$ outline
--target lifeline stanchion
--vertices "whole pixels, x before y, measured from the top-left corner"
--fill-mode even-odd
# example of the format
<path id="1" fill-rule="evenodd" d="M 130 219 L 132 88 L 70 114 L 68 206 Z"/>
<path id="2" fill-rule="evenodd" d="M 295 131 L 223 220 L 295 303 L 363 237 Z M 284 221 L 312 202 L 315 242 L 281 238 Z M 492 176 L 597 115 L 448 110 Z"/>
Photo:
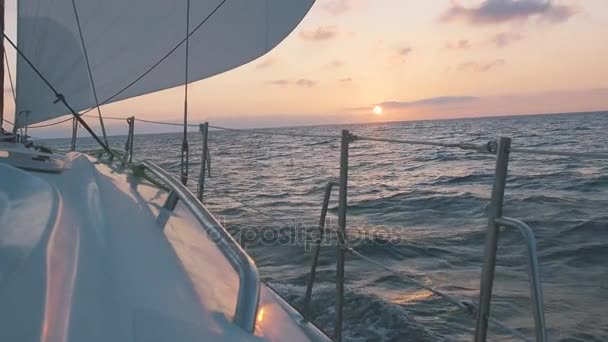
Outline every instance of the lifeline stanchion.
<path id="1" fill-rule="evenodd" d="M 336 324 L 334 333 L 336 342 L 342 341 L 343 306 L 344 294 L 344 277 L 345 257 L 346 235 L 347 194 L 348 168 L 349 146 L 352 141 L 353 137 L 347 129 L 342 131 L 341 145 L 340 168 L 339 191 L 338 227 L 338 237 L 339 243 L 337 247 L 337 274 L 336 289 L 337 293 L 336 302 Z"/>
<path id="2" fill-rule="evenodd" d="M 133 151 L 133 147 L 134 141 L 133 143 L 134 135 L 134 125 L 135 119 L 132 115 L 131 117 L 127 118 L 128 129 L 128 133 L 127 140 L 125 146 L 125 151 L 128 155 L 128 159 L 129 163 L 132 163 Z"/>
<path id="3" fill-rule="evenodd" d="M 486 342 L 488 323 L 489 317 L 496 259 L 499 228 L 499 224 L 495 221 L 502 216 L 505 186 L 507 174 L 511 142 L 511 138 L 500 138 L 498 145 L 496 156 L 495 176 L 492 191 L 491 201 L 488 212 L 488 227 L 486 233 L 484 259 L 480 285 L 479 306 L 475 336 L 475 342 Z"/>
<path id="4" fill-rule="evenodd" d="M 209 154 L 208 149 L 208 126 L 209 128 L 208 122 L 204 122 L 206 123 L 200 125 L 199 129 L 202 135 L 202 147 L 201 166 L 201 170 L 199 176 L 198 188 L 197 195 L 198 200 L 202 202 L 203 200 L 205 178 L 205 174 L 208 161 Z"/>
<path id="5" fill-rule="evenodd" d="M 76 143 L 78 126 L 78 121 L 74 117 L 72 124 L 72 135 L 71 140 L 70 151 L 75 151 L 76 147 Z"/>
<path id="6" fill-rule="evenodd" d="M 315 281 L 316 271 L 317 266 L 320 252 L 321 244 L 323 240 L 325 228 L 325 224 L 331 192 L 335 183 L 331 181 L 326 185 L 320 218 L 319 225 L 319 235 L 316 241 L 312 265 L 308 280 L 304 303 L 303 316 L 305 320 L 310 321 L 310 305 L 312 293 L 313 286 Z"/>

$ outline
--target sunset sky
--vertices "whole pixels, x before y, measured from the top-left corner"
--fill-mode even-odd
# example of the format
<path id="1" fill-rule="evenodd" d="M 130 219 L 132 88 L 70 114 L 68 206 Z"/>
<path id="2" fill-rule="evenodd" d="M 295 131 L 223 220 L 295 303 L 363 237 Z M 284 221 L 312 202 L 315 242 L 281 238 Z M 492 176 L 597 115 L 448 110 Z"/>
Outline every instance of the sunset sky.
<path id="1" fill-rule="evenodd" d="M 410 120 L 478 116 L 602 110 L 608 108 L 608 2 L 604 0 L 430 0 L 426 1 L 386 0 L 318 0 L 304 20 L 286 40 L 264 57 L 224 74 L 192 84 L 190 88 L 190 121 L 196 123 L 207 120 L 215 124 L 233 127 L 264 127 L 309 124 Z M 102 107 L 104 115 L 124 117 L 134 115 L 139 118 L 178 122 L 182 114 L 183 89 L 177 88 Z M 15 0 L 7 1 L 8 34 L 15 36 Z M 35 132 L 44 136 L 69 135 L 69 125 Z M 124 123 L 114 123 L 109 133 L 124 133 Z M 144 131 L 171 131 L 171 128 L 146 126 Z M 12 118 L 13 103 L 7 101 L 8 119 Z"/>

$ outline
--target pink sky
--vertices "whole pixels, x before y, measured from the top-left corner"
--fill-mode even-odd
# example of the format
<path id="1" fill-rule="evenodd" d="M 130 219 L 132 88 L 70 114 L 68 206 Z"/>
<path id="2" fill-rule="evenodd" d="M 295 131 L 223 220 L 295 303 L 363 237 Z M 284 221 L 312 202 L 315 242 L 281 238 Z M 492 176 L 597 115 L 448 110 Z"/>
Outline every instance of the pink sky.
<path id="1" fill-rule="evenodd" d="M 249 64 L 221 75 L 190 85 L 190 120 L 195 123 L 206 121 L 231 127 L 260 127 L 310 124 L 411 120 L 477 116 L 608 110 L 608 2 L 604 0 L 440 0 L 418 1 L 388 0 L 318 0 L 307 17 L 285 41 L 267 55 Z M 176 88 L 102 107 L 104 115 L 124 117 L 134 115 L 140 118 L 179 122 L 182 113 L 183 89 Z M 14 37 L 15 0 L 7 1 L 8 33 Z M 69 135 L 69 124 L 56 129 L 35 132 L 43 136 Z M 124 133 L 125 123 L 111 125 L 110 133 Z M 13 105 L 7 100 L 7 118 L 12 118 Z M 376 104 L 384 108 L 380 116 L 371 112 Z M 167 130 L 161 127 L 145 127 L 146 131 Z"/>

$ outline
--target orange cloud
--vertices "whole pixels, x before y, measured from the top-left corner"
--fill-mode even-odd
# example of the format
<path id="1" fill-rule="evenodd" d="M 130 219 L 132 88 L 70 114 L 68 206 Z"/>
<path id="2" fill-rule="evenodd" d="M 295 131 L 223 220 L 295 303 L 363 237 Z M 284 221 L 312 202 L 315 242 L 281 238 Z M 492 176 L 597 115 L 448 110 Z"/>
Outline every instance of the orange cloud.
<path id="1" fill-rule="evenodd" d="M 458 66 L 458 70 L 465 71 L 486 72 L 496 68 L 504 66 L 506 63 L 504 59 L 495 59 L 497 60 L 482 63 L 478 62 L 467 62 L 463 63 Z"/>
<path id="2" fill-rule="evenodd" d="M 443 22 L 463 21 L 474 25 L 503 23 L 511 21 L 525 21 L 535 16 L 540 21 L 555 23 L 565 22 L 573 16 L 578 13 L 578 9 L 573 6 L 559 4 L 553 0 L 485 0 L 477 6 L 469 8 L 464 7 L 455 0 L 453 0 L 451 6 L 440 16 L 439 20 Z"/>
<path id="3" fill-rule="evenodd" d="M 316 85 L 317 83 L 316 81 L 304 78 L 301 78 L 296 80 L 280 79 L 270 81 L 266 82 L 271 85 L 280 86 L 286 86 L 293 85 L 303 87 L 312 87 Z"/>
<path id="4" fill-rule="evenodd" d="M 447 42 L 445 46 L 447 49 L 454 50 L 465 50 L 471 48 L 472 46 L 469 40 L 465 39 L 462 39 L 455 42 Z"/>
<path id="5" fill-rule="evenodd" d="M 299 35 L 303 40 L 308 41 L 323 41 L 331 39 L 336 37 L 338 33 L 337 27 L 333 26 L 329 26 L 325 27 L 321 26 L 313 30 L 307 30 L 300 31 Z"/>
<path id="6" fill-rule="evenodd" d="M 503 48 L 512 43 L 524 39 L 523 35 L 517 33 L 509 32 L 501 32 L 491 37 L 488 42 L 493 45 L 499 48 Z"/>
<path id="7" fill-rule="evenodd" d="M 340 15 L 345 13 L 352 9 L 353 4 L 353 0 L 329 0 L 331 1 L 326 1 L 322 7 L 323 9 L 331 14 L 336 15 Z"/>

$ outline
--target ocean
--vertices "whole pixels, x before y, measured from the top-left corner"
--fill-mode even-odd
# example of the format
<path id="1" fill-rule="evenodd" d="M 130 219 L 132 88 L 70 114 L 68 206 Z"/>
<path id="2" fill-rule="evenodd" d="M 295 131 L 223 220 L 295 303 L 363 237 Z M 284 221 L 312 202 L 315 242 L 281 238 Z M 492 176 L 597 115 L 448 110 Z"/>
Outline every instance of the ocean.
<path id="1" fill-rule="evenodd" d="M 608 112 L 365 124 L 286 128 L 265 130 L 293 134 L 288 136 L 210 130 L 211 176 L 207 178 L 204 203 L 242 244 L 256 262 L 265 281 L 295 306 L 301 309 L 312 256 L 310 242 L 298 237 L 298 231 L 313 231 L 318 224 L 325 185 L 339 176 L 340 140 L 335 138 L 300 137 L 296 134 L 339 135 L 342 128 L 367 137 L 484 144 L 501 136 L 513 138 L 512 146 L 565 151 L 608 151 Z M 350 147 L 347 230 L 351 244 L 362 253 L 456 298 L 477 302 L 488 208 L 495 160 L 493 156 L 469 150 L 355 140 Z M 558 156 L 545 156 L 511 153 L 503 215 L 529 223 L 536 236 L 549 337 L 553 341 L 608 341 L 608 161 Z M 347 255 L 345 277 L 344 340 L 352 341 L 471 341 L 475 323 L 452 304 L 405 280 L 352 255 Z M 530 336 L 534 334 L 524 241 L 516 230 L 504 229 L 500 236 L 491 316 Z M 331 336 L 335 321 L 336 243 L 323 243 L 312 302 L 313 321 Z M 178 174 L 181 139 L 180 133 L 135 135 L 134 160 L 149 159 Z M 201 134 L 193 131 L 189 135 L 191 154 L 190 187 L 194 192 L 200 168 Z M 337 226 L 337 186 L 330 201 L 327 225 L 332 230 Z M 506 331 L 491 325 L 489 339 L 501 341 L 517 340 Z M 52 148 L 67 149 L 69 138 L 43 141 Z M 78 138 L 78 149 L 96 148 L 91 138 Z M 124 148 L 125 136 L 112 136 L 109 143 L 116 148 Z"/>

